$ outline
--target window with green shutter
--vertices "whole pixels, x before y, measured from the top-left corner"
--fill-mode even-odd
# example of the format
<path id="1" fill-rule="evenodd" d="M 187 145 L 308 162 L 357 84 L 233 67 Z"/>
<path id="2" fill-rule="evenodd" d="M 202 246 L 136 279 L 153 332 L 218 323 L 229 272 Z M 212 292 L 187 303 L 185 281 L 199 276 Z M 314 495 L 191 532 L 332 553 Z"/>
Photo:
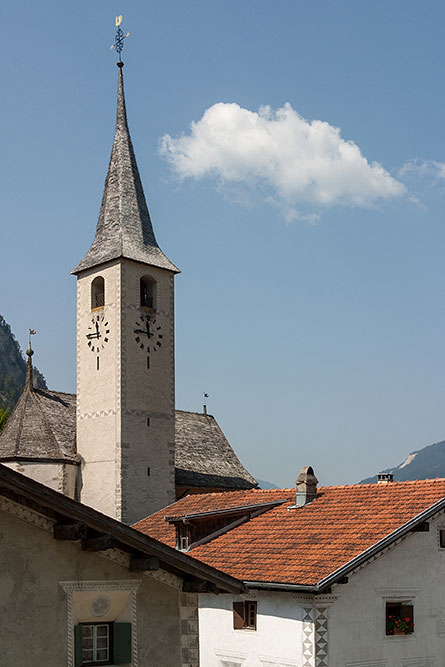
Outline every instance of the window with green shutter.
<path id="1" fill-rule="evenodd" d="M 131 644 L 131 623 L 82 623 L 74 627 L 74 638 L 75 658 L 74 663 L 75 667 L 86 667 L 100 665 L 112 665 L 131 664 L 132 655 Z"/>

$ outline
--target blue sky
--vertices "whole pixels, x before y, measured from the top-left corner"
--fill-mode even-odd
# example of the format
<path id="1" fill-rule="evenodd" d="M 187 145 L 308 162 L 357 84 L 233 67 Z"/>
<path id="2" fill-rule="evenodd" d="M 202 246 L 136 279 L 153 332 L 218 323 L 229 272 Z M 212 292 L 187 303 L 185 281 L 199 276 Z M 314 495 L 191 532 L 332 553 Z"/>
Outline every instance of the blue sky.
<path id="1" fill-rule="evenodd" d="M 406 1 L 340 2 L 285 0 L 123 2 L 7 2 L 2 11 L 3 32 L 0 178 L 2 183 L 1 312 L 25 348 L 27 328 L 34 327 L 35 361 L 54 390 L 75 391 L 75 279 L 68 274 L 85 253 L 93 237 L 114 131 L 117 68 L 112 50 L 115 14 L 123 14 L 123 30 L 130 31 L 123 57 L 129 123 L 152 218 L 161 248 L 182 270 L 176 281 L 176 356 L 177 408 L 200 411 L 203 392 L 207 392 L 209 411 L 216 416 L 243 462 L 256 477 L 292 486 L 301 466 L 311 464 L 322 484 L 351 483 L 400 461 L 412 450 L 445 438 L 444 313 L 445 180 L 443 3 Z"/>

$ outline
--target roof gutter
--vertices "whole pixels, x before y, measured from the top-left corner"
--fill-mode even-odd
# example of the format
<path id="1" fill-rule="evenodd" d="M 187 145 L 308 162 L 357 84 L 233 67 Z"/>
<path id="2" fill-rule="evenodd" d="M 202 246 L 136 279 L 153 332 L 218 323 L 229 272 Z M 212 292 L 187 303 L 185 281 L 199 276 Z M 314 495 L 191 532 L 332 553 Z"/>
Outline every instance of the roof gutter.
<path id="1" fill-rule="evenodd" d="M 317 593 L 317 585 L 306 585 L 286 583 L 269 582 L 253 581 L 244 581 L 246 588 L 251 589 L 261 589 L 274 590 L 294 592 L 311 593 Z"/>
<path id="2" fill-rule="evenodd" d="M 264 589 L 319 594 L 326 592 L 333 585 L 357 567 L 361 565 L 385 548 L 407 534 L 418 524 L 426 521 L 438 512 L 445 508 L 445 497 L 413 518 L 391 533 L 386 536 L 323 579 L 313 585 L 296 584 L 276 582 L 248 581 L 243 581 L 246 587 L 252 589 Z"/>

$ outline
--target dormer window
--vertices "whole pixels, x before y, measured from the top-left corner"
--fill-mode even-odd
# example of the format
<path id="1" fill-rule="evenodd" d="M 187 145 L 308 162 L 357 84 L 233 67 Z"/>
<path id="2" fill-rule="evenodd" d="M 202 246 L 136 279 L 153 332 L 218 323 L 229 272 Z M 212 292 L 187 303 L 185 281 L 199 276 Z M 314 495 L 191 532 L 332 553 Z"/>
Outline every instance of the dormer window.
<path id="1" fill-rule="evenodd" d="M 140 279 L 140 307 L 152 309 L 156 308 L 155 301 L 156 284 L 155 280 L 148 276 L 145 276 Z"/>
<path id="2" fill-rule="evenodd" d="M 181 522 L 177 526 L 176 544 L 176 548 L 181 551 L 186 551 L 189 549 L 191 541 L 191 537 L 190 524 Z"/>
<path id="3" fill-rule="evenodd" d="M 180 539 L 180 550 L 182 551 L 186 551 L 189 547 L 189 537 L 187 536 L 182 536 Z"/>
<path id="4" fill-rule="evenodd" d="M 98 308 L 103 308 L 105 301 L 105 285 L 103 277 L 99 276 L 92 281 L 91 287 L 91 309 L 94 310 Z"/>
<path id="5" fill-rule="evenodd" d="M 234 507 L 194 514 L 187 514 L 175 517 L 164 517 L 168 522 L 174 524 L 176 529 L 176 549 L 183 551 L 192 549 L 209 541 L 248 520 L 259 515 L 268 510 L 281 504 L 286 501 L 282 499 L 268 502 Z"/>

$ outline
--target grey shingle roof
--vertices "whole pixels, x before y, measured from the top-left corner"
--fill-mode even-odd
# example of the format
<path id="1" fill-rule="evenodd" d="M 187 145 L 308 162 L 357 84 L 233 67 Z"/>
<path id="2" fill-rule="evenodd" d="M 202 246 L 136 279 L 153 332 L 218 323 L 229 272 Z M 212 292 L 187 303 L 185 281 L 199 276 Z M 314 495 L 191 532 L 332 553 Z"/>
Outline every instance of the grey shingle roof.
<path id="1" fill-rule="evenodd" d="M 79 462 L 76 452 L 76 395 L 57 392 L 39 390 L 26 388 L 0 436 L 0 460 L 35 460 Z M 177 410 L 176 415 L 176 445 L 175 450 L 176 482 L 178 486 L 226 489 L 248 489 L 256 486 L 257 482 L 242 465 L 213 416 Z"/>
<path id="2" fill-rule="evenodd" d="M 227 439 L 213 416 L 199 413 L 188 412 L 176 410 L 176 446 L 175 450 L 176 484 L 182 486 L 206 487 L 238 489 L 248 489 L 256 486 L 257 482 L 242 465 Z"/>
<path id="3" fill-rule="evenodd" d="M 158 245 L 154 234 L 128 127 L 124 94 L 122 67 L 119 68 L 117 114 L 115 136 L 108 170 L 95 238 L 88 252 L 72 273 L 76 273 L 111 260 L 123 257 L 175 272 L 179 271 L 164 254 Z"/>
<path id="4" fill-rule="evenodd" d="M 76 451 L 76 395 L 36 389 L 30 389 L 27 385 L 24 391 L 0 436 L 0 460 L 26 460 L 65 461 L 75 463 L 79 461 Z"/>

